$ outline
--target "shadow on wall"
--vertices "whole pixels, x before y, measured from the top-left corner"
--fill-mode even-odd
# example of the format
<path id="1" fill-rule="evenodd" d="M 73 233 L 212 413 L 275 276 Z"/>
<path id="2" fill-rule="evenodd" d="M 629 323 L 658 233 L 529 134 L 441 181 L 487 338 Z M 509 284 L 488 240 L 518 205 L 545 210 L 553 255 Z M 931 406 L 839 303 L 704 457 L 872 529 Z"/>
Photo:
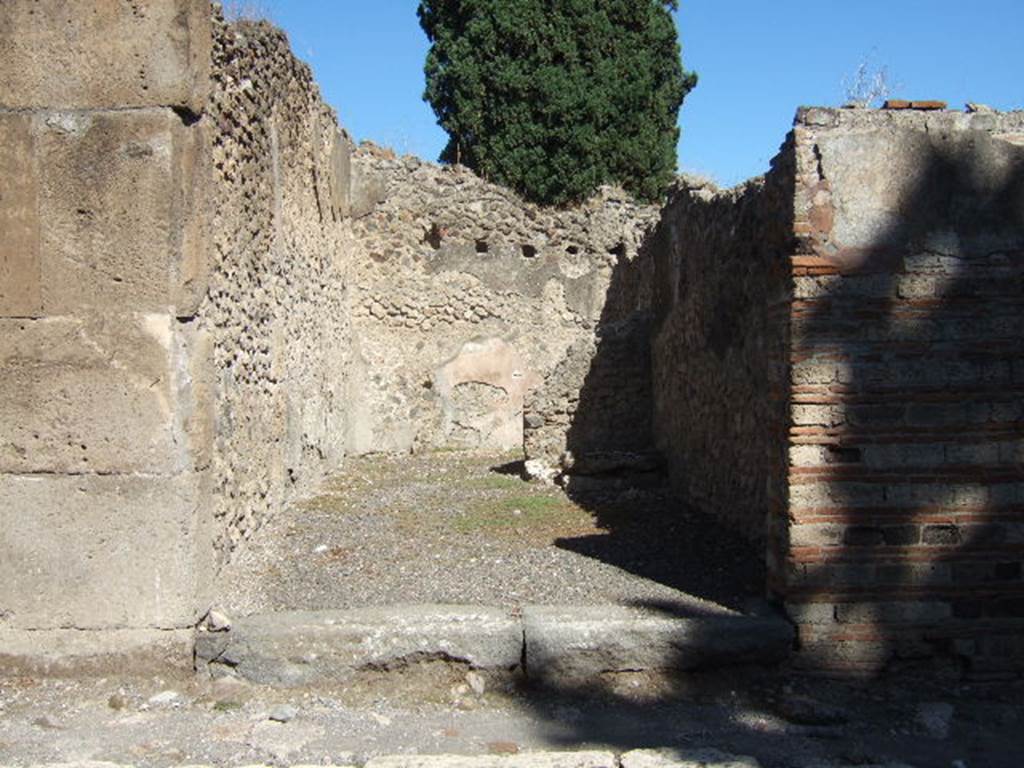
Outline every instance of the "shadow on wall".
<path id="1" fill-rule="evenodd" d="M 671 491 L 666 484 L 666 461 L 673 471 L 682 462 L 656 447 L 656 434 L 664 433 L 663 425 L 655 426 L 655 386 L 671 387 L 665 398 L 676 397 L 690 409 L 706 408 L 708 399 L 723 401 L 725 427 L 717 424 L 713 415 L 704 413 L 702 427 L 718 440 L 710 447 L 701 442 L 704 434 L 684 436 L 695 453 L 707 446 L 702 462 L 723 464 L 729 482 L 765 489 L 766 483 L 760 476 L 752 483 L 736 470 L 753 442 L 756 451 L 763 441 L 735 435 L 733 444 L 742 446 L 735 458 L 724 453 L 732 433 L 764 420 L 756 411 L 764 406 L 763 398 L 748 407 L 728 381 L 703 381 L 712 398 L 694 399 L 689 385 L 700 373 L 715 368 L 743 367 L 748 347 L 765 347 L 760 338 L 768 327 L 761 317 L 770 300 L 754 267 L 744 265 L 752 250 L 764 250 L 760 240 L 736 249 L 729 257 L 749 273 L 743 281 L 721 268 L 722 279 L 713 286 L 715 318 L 727 317 L 730 306 L 743 308 L 743 323 L 732 322 L 733 333 L 724 332 L 724 322 L 708 322 L 698 311 L 710 300 L 699 270 L 676 270 L 670 277 L 667 251 L 693 233 L 675 231 L 682 199 L 694 193 L 682 189 L 667 206 L 661 225 L 647 234 L 633 258 L 620 253 L 613 268 L 605 306 L 593 338 L 575 344 L 528 406 L 526 435 L 527 455 L 559 470 L 569 497 L 592 514 L 605 533 L 559 540 L 557 546 L 593 558 L 693 596 L 741 610 L 765 595 L 765 570 L 759 523 L 753 535 L 739 535 L 728 518 L 709 505 L 698 504 L 676 483 Z M 701 350 L 703 366 L 697 374 L 689 371 L 690 358 L 662 382 L 652 376 L 652 333 L 666 323 L 667 307 L 674 299 L 664 295 L 669 281 L 679 283 L 668 293 L 677 294 L 691 288 L 691 302 L 672 322 L 684 326 L 696 316 L 700 330 L 687 329 L 687 339 L 717 329 L 715 350 Z M 762 207 L 754 201 L 743 208 L 744 225 L 753 231 L 761 227 Z M 745 376 L 743 387 L 761 388 L 761 378 Z M 703 242 L 699 247 L 713 257 L 720 257 L 720 251 Z M 737 403 L 724 403 L 723 391 L 735 396 Z M 711 220 L 720 209 L 714 208 L 704 215 Z M 704 468 L 695 464 L 690 468 L 701 474 Z"/>
<path id="2" fill-rule="evenodd" d="M 864 673 L 908 670 L 904 663 L 944 654 L 980 674 L 1018 671 L 1024 658 L 1024 475 L 1024 262 L 1024 148 L 980 130 L 927 130 L 919 123 L 895 130 L 840 131 L 805 146 L 822 184 L 796 183 L 813 201 L 810 218 L 827 258 L 794 256 L 792 263 L 818 266 L 797 271 L 791 321 L 792 362 L 789 497 L 779 514 L 772 588 L 799 624 L 801 645 L 797 658 L 816 670 Z M 669 727 L 630 730 L 629 723 L 656 723 L 660 709 L 614 688 L 614 674 L 601 683 L 553 684 L 531 701 L 567 745 L 588 741 L 624 748 L 701 745 L 703 734 Z M 671 553 L 686 528 L 623 521 L 599 499 L 590 508 L 610 526 L 606 546 L 582 539 L 560 544 L 692 592 L 680 574 L 630 562 L 622 553 L 647 546 Z M 760 754 L 790 743 L 785 731 L 772 733 L 753 721 L 730 745 L 730 751 Z M 948 745 L 925 743 L 915 736 L 903 745 L 906 759 L 948 763 Z M 674 671 L 656 702 L 703 689 L 702 680 Z M 755 678 L 735 681 L 732 696 L 758 707 L 759 683 Z M 850 232 L 863 236 L 857 249 L 829 248 Z M 989 765 L 1012 765 L 1014 758 L 997 750 L 984 758 Z M 584 418 L 593 400 L 584 385 L 577 410 Z M 670 605 L 648 605 L 663 615 L 686 616 Z M 587 709 L 588 702 L 610 700 L 617 708 Z M 741 537 L 733 526 L 715 534 L 734 541 Z M 828 697 L 839 685 L 813 688 L 815 696 Z M 566 703 L 580 708 L 574 720 L 564 718 Z M 913 689 L 902 692 L 913 712 Z M 688 666 L 681 650 L 678 667 Z"/>
<path id="3" fill-rule="evenodd" d="M 799 278 L 793 316 L 795 373 L 807 373 L 793 403 L 790 557 L 781 585 L 792 613 L 801 623 L 802 660 L 810 665 L 871 674 L 895 663 L 902 665 L 942 657 L 952 662 L 953 670 L 985 674 L 1024 668 L 1024 147 L 976 129 L 884 131 L 832 135 L 821 130 L 813 149 L 822 183 L 818 191 L 833 198 L 821 207 L 836 211 L 822 218 L 826 225 L 809 235 L 814 251 L 835 251 L 828 261 L 842 263 L 841 273 Z M 940 129 L 963 116 L 940 114 L 933 118 Z"/>

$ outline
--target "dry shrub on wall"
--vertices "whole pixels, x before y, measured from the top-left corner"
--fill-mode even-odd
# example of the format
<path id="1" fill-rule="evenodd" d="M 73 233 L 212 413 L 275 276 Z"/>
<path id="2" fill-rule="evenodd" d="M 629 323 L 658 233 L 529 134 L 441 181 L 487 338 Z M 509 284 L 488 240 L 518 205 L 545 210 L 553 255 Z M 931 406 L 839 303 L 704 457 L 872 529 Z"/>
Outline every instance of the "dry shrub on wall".
<path id="1" fill-rule="evenodd" d="M 880 106 L 885 100 L 893 96 L 895 91 L 901 87 L 899 82 L 892 78 L 887 66 L 875 64 L 873 53 L 862 59 L 853 73 L 844 77 L 842 81 L 846 104 L 864 108 Z"/>
<path id="2" fill-rule="evenodd" d="M 229 22 L 242 21 L 250 21 L 271 20 L 270 5 L 259 0 L 223 0 L 222 5 L 224 18 Z"/>

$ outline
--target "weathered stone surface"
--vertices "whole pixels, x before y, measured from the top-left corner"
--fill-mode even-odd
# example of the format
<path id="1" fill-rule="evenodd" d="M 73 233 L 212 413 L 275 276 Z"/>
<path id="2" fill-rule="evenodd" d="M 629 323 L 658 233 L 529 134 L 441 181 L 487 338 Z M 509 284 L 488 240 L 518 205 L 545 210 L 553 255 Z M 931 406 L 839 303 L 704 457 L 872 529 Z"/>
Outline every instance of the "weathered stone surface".
<path id="1" fill-rule="evenodd" d="M 785 658 L 792 648 L 793 628 L 782 619 L 741 616 L 722 610 L 722 615 L 696 615 L 685 618 L 661 615 L 619 606 L 531 606 L 523 609 L 526 669 L 529 676 L 554 683 L 592 679 L 606 672 L 639 671 L 671 671 L 747 663 L 772 663 Z"/>
<path id="2" fill-rule="evenodd" d="M 944 237 L 948 245 L 937 249 L 950 257 L 975 251 L 1021 248 L 1024 243 L 1024 213 L 1014 207 L 1002 189 L 1017 182 L 1013 177 L 1024 156 L 1024 148 L 990 130 L 976 129 L 966 115 L 949 113 L 924 116 L 905 115 L 903 121 L 885 123 L 869 115 L 859 119 L 866 124 L 857 126 L 849 117 L 841 128 L 813 137 L 822 181 L 818 188 L 801 189 L 798 206 L 824 205 L 835 214 L 823 232 L 819 252 L 846 271 L 859 270 L 886 271 L 894 266 L 892 259 L 902 258 L 904 249 L 934 249 L 938 244 L 936 234 Z M 961 194 L 967 188 L 973 189 L 974 195 Z"/>
<path id="3" fill-rule="evenodd" d="M 132 473 L 171 474 L 187 468 L 190 458 L 181 432 L 175 320 L 167 315 L 103 315 L 81 320 L 67 317 L 35 320 L 0 320 L 0 471 L 16 473 Z"/>
<path id="4" fill-rule="evenodd" d="M 230 632 L 199 634 L 196 657 L 202 662 L 232 667 L 238 675 L 257 682 L 284 685 L 299 685 L 315 680 L 345 679 L 360 670 L 384 670 L 433 659 L 464 663 L 474 668 L 509 672 L 520 664 L 522 647 L 522 624 L 502 610 L 476 607 L 418 605 L 363 609 L 348 611 L 296 612 L 249 617 L 237 621 Z"/>
<path id="5" fill-rule="evenodd" d="M 4 175 L 3 193 L 0 197 L 0 232 L 4 233 L 0 241 L 0 316 L 36 316 L 42 311 L 39 240 L 38 181 L 35 160 L 35 144 L 30 116 L 22 113 L 0 114 L 0 167 Z"/>
<path id="6" fill-rule="evenodd" d="M 760 768 L 760 763 L 752 757 L 732 755 L 715 749 L 665 749 L 661 750 L 634 750 L 623 754 L 620 758 L 620 768 Z"/>
<path id="7" fill-rule="evenodd" d="M 354 218 L 359 219 L 371 213 L 377 205 L 386 198 L 387 190 L 385 182 L 381 175 L 362 165 L 357 165 L 350 170 L 349 177 L 349 205 L 348 212 Z"/>
<path id="8" fill-rule="evenodd" d="M 194 237 L 186 239 L 184 231 L 195 210 L 186 207 L 181 190 L 195 169 L 195 151 L 182 147 L 200 140 L 169 108 L 129 112 L 54 112 L 35 117 L 40 193 L 42 301 L 46 314 L 67 314 L 115 306 L 122 311 L 165 311 L 178 296 L 183 242 L 188 240 L 190 249 L 200 248 Z M 195 272 L 198 266 L 190 265 L 186 272 Z"/>
<path id="9" fill-rule="evenodd" d="M 610 752 L 596 751 L 567 751 L 565 752 L 528 752 L 514 755 L 500 756 L 422 755 L 399 755 L 371 758 L 364 768 L 617 768 L 618 764 L 614 754 Z"/>
<path id="10" fill-rule="evenodd" d="M 164 0 L 142 3 L 126 3 L 119 0 L 91 0 L 86 11 L 78 4 L 55 0 L 6 0 L 0 7 L 0 109 L 50 108 L 79 109 L 115 107 L 178 106 L 199 112 L 204 104 L 208 87 L 210 56 L 210 9 L 207 0 Z"/>
<path id="11" fill-rule="evenodd" d="M 526 204 L 511 191 L 486 182 L 461 166 L 443 167 L 364 144 L 353 155 L 353 228 L 362 257 L 353 261 L 353 325 L 360 356 L 352 380 L 353 417 L 348 425 L 353 453 L 492 445 L 492 428 L 453 429 L 451 398 L 435 386 L 435 374 L 465 348 L 487 339 L 500 339 L 515 348 L 527 369 L 542 378 L 551 375 L 569 349 L 578 341 L 590 355 L 598 351 L 594 337 L 635 312 L 642 312 L 650 297 L 649 273 L 641 269 L 643 240 L 658 214 L 655 206 L 640 206 L 620 190 L 605 187 L 583 205 L 559 211 Z M 488 400 L 495 419 L 506 422 L 510 403 L 498 392 L 467 384 L 466 398 L 483 407 Z M 606 379 L 629 381 L 636 369 L 618 371 L 622 358 L 603 354 L 595 363 Z M 626 411 L 635 389 L 616 392 L 606 387 L 604 412 Z M 643 359 L 644 343 L 633 345 L 634 356 Z M 563 434 L 568 425 L 560 422 L 551 428 Z M 642 411 L 647 403 L 637 403 L 629 412 Z"/>
<path id="12" fill-rule="evenodd" d="M 67 476 L 49 475 L 0 475 L 0 620 L 4 627 L 14 629 L 76 628 L 81 629 L 153 628 L 170 629 L 190 627 L 198 621 L 197 594 L 208 573 L 204 562 L 210 555 L 199 486 L 195 476 L 115 476 L 93 475 Z"/>
<path id="13" fill-rule="evenodd" d="M 328 470 L 337 468 L 343 457 L 354 396 L 348 395 L 353 355 L 350 341 L 348 264 L 352 254 L 348 221 L 343 218 L 347 197 L 348 139 L 338 127 L 334 112 L 323 103 L 309 67 L 293 56 L 284 33 L 268 24 L 226 24 L 217 16 L 214 26 L 214 76 L 205 124 L 212 147 L 208 196 L 212 213 L 205 247 L 209 252 L 208 288 L 196 310 L 197 324 L 209 330 L 213 376 L 208 387 L 216 429 L 211 459 L 216 548 L 221 562 L 291 497 L 309 492 Z"/>
<path id="14" fill-rule="evenodd" d="M 786 257 L 792 241 L 793 172 L 785 151 L 764 180 L 756 179 L 726 191 L 684 177 L 666 206 L 653 245 L 655 269 L 655 325 L 651 342 L 655 443 L 666 458 L 672 485 L 683 503 L 730 523 L 741 537 L 764 538 L 768 510 L 780 508 L 786 498 L 786 439 L 789 426 L 785 394 L 788 365 L 786 312 L 790 282 Z"/>
<path id="15" fill-rule="evenodd" d="M 119 630 L 83 631 L 75 629 L 19 630 L 0 627 L 0 678 L 20 676 L 57 676 L 77 674 L 114 675 L 147 674 L 154 669 L 175 670 L 187 673 L 191 668 L 191 655 L 195 634 L 191 629 L 173 630 Z"/>
<path id="16" fill-rule="evenodd" d="M 445 432 L 451 444 L 500 450 L 513 450 L 521 447 L 523 438 L 523 406 L 525 394 L 539 383 L 539 375 L 527 367 L 527 362 L 512 345 L 499 338 L 490 338 L 470 341 L 463 345 L 458 354 L 439 368 L 434 377 L 436 390 L 441 398 Z"/>
<path id="17" fill-rule="evenodd" d="M 800 631 L 799 664 L 855 675 L 877 675 L 893 658 L 926 658 L 947 647 L 974 673 L 1023 668 L 1020 644 L 999 642 L 987 649 L 979 639 L 1020 631 L 1020 616 L 1006 610 L 987 590 L 1017 592 L 1018 556 L 1002 522 L 1016 514 L 1015 492 L 1002 481 L 1016 475 L 1020 464 L 1009 449 L 1021 432 L 1017 402 L 1020 386 L 1004 363 L 1020 354 L 1024 225 L 1022 185 L 1024 114 L 926 112 L 912 110 L 899 112 L 811 110 L 799 114 L 791 152 L 796 168 L 793 202 L 797 257 L 791 260 L 795 293 L 789 312 L 792 335 L 787 357 L 792 361 L 788 485 L 787 513 L 777 517 L 770 566 Z M 996 518 L 969 531 L 960 518 L 993 514 Z M 974 621 L 980 635 L 964 642 Z"/>
<path id="18" fill-rule="evenodd" d="M 210 350 L 200 323 L 188 322 L 206 291 L 205 192 L 212 182 L 206 158 L 207 137 L 194 117 L 205 105 L 210 57 L 210 5 L 204 0 L 164 0 L 152 4 L 103 0 L 86 4 L 11 0 L 0 5 L 0 169 L 5 180 L 0 198 L 0 491 L 0 619 L 9 664 L 42 670 L 117 668 L 120 641 L 140 648 L 156 637 L 178 639 L 145 656 L 152 661 L 182 661 L 190 656 L 176 631 L 194 624 L 211 573 L 208 489 L 204 482 L 212 442 Z"/>
<path id="19" fill-rule="evenodd" d="M 586 336 L 575 341 L 554 368 L 548 372 L 542 384 L 527 396 L 524 447 L 528 457 L 570 475 L 617 471 L 611 464 L 587 458 L 599 454 L 650 454 L 653 446 L 650 326 L 648 313 L 638 306 L 627 320 L 610 322 L 597 330 L 593 337 Z M 608 296 L 609 305 L 618 293 L 629 293 L 629 282 L 648 280 L 653 272 L 650 262 L 639 256 L 634 261 L 620 263 Z"/>

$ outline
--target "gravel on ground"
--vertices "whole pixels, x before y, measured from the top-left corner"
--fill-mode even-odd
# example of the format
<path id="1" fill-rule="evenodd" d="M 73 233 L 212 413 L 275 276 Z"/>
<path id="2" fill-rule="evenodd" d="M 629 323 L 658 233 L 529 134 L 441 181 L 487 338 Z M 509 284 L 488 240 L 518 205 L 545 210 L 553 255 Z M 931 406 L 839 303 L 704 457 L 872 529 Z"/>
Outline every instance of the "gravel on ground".
<path id="1" fill-rule="evenodd" d="M 721 525 L 677 504 L 665 489 L 632 490 L 610 495 L 571 500 L 561 489 L 521 480 L 517 457 L 467 452 L 439 452 L 400 456 L 375 456 L 353 459 L 313 497 L 296 503 L 257 532 L 218 579 L 217 606 L 232 616 L 284 610 L 315 610 L 409 603 L 445 603 L 516 607 L 528 604 L 603 604 L 695 608 L 712 611 L 741 610 L 763 593 L 763 566 L 760 551 Z"/>
<path id="2" fill-rule="evenodd" d="M 451 754 L 478 755 L 592 749 L 621 753 L 640 748 L 709 749 L 755 757 L 763 768 L 837 768 L 843 766 L 913 766 L 917 768 L 949 768 L 959 761 L 968 768 L 1019 768 L 1024 749 L 1024 682 L 963 684 L 941 679 L 895 680 L 866 685 L 760 673 L 694 676 L 670 695 L 624 677 L 618 691 L 596 695 L 590 690 L 552 692 L 482 684 L 464 670 L 430 664 L 334 687 L 321 686 L 296 689 L 266 688 L 235 679 L 163 678 L 68 680 L 9 679 L 0 682 L 0 766 L 100 761 L 151 768 L 201 764 L 235 767 L 249 765 L 361 765 L 375 756 L 397 754 Z"/>

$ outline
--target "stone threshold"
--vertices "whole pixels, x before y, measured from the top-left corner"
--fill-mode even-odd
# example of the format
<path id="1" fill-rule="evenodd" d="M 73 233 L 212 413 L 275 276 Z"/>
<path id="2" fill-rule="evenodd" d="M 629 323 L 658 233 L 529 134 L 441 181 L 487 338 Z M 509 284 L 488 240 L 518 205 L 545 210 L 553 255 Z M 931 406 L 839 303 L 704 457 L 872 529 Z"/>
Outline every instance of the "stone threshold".
<path id="1" fill-rule="evenodd" d="M 196 643 L 196 669 L 216 677 L 233 675 L 265 685 L 292 686 L 344 681 L 361 672 L 387 672 L 430 661 L 447 662 L 490 673 L 518 675 L 547 685 L 583 684 L 613 673 L 675 672 L 755 664 L 775 664 L 785 659 L 794 647 L 794 628 L 778 615 L 746 615 L 730 612 L 684 615 L 616 605 L 580 606 L 528 606 L 515 610 L 475 606 L 431 605 L 401 605 L 337 611 L 286 612 L 257 615 L 236 621 L 227 632 L 200 631 Z"/>

